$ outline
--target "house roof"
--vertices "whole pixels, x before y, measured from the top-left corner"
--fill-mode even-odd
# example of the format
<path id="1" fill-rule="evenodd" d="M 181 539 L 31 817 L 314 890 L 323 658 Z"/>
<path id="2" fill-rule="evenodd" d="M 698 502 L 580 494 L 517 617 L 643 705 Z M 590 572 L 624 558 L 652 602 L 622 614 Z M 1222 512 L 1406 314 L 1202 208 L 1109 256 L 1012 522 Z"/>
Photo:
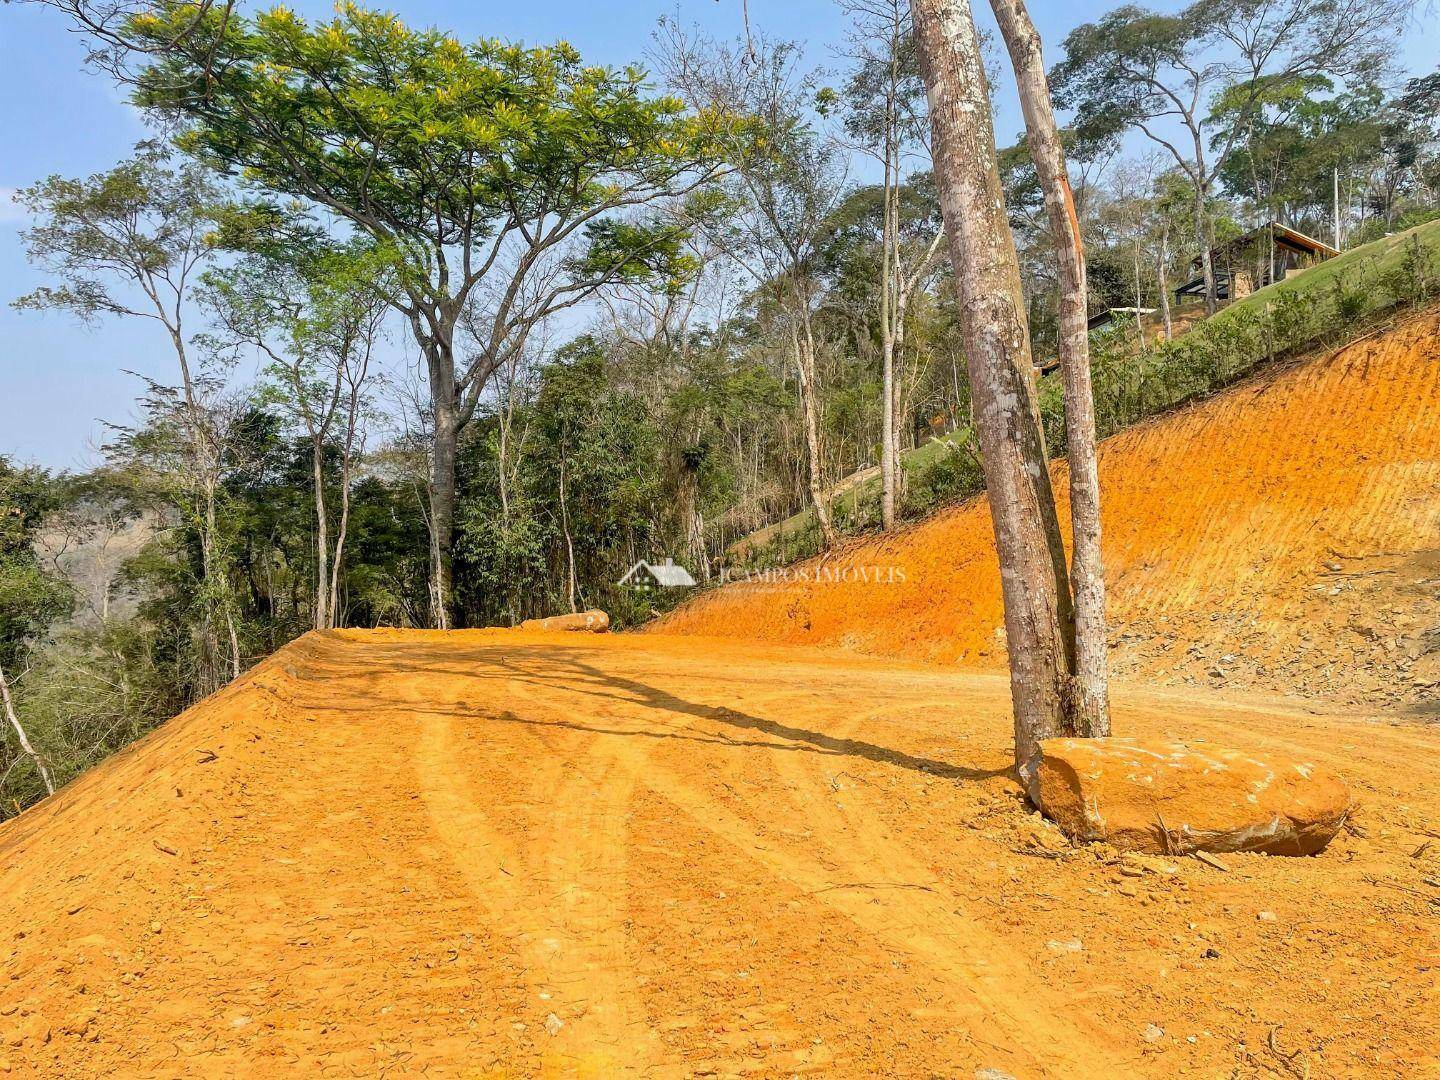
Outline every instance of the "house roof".
<path id="1" fill-rule="evenodd" d="M 673 559 L 667 558 L 658 564 L 644 561 L 637 562 L 620 580 L 620 584 L 625 584 L 642 570 L 647 571 L 659 585 L 669 587 L 692 587 L 697 583 L 684 567 L 674 563 Z"/>
<path id="2" fill-rule="evenodd" d="M 1273 220 L 1217 246 L 1211 251 L 1212 259 L 1229 253 L 1265 236 L 1268 232 L 1273 235 L 1276 246 L 1288 248 L 1306 254 L 1319 256 L 1325 260 L 1341 253 L 1324 242 Z M 1192 267 L 1199 269 L 1203 261 L 1197 256 L 1192 262 Z"/>
<path id="3" fill-rule="evenodd" d="M 1087 321 L 1087 328 L 1095 329 L 1112 321 L 1118 316 L 1152 315 L 1156 309 L 1141 307 L 1127 307 L 1121 306 L 1105 308 L 1091 315 Z"/>

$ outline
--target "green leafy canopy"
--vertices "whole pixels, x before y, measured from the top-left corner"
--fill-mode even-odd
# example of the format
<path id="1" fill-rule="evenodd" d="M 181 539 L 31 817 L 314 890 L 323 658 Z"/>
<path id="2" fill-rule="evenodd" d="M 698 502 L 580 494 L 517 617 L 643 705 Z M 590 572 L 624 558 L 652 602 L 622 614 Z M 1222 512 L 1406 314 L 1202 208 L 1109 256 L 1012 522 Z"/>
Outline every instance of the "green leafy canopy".
<path id="1" fill-rule="evenodd" d="M 726 121 L 715 113 L 691 112 L 674 96 L 650 96 L 644 71 L 585 65 L 569 44 L 530 48 L 488 38 L 467 45 L 440 30 L 412 30 L 393 15 L 343 4 L 334 19 L 313 25 L 282 6 L 247 19 L 214 7 L 164 0 L 151 11 L 130 19 L 128 34 L 161 57 L 138 77 L 137 102 L 188 122 L 181 145 L 272 190 L 306 196 L 342 212 L 374 235 L 423 238 L 427 243 L 463 244 L 505 220 L 531 220 L 546 214 L 568 216 L 602 204 L 625 205 L 629 191 L 663 185 L 716 155 Z"/>

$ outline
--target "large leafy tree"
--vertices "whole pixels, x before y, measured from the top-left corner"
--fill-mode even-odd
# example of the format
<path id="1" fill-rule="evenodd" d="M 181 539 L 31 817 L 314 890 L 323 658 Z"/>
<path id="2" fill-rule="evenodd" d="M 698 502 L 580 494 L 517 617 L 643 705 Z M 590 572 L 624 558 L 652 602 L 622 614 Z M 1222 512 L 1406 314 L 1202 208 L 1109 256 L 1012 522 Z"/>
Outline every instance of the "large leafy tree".
<path id="1" fill-rule="evenodd" d="M 360 240 L 342 245 L 325 244 L 297 229 L 304 243 L 266 245 L 205 276 L 204 300 L 222 328 L 215 345 L 252 348 L 267 361 L 259 401 L 278 409 L 303 436 L 309 447 L 316 553 L 314 624 L 318 630 L 337 626 L 341 575 L 355 462 L 362 446 L 369 391 L 367 380 L 388 297 L 387 254 Z M 333 450 L 339 455 L 339 511 L 332 550 L 330 513 L 327 507 L 326 458 Z"/>
<path id="2" fill-rule="evenodd" d="M 127 21 L 123 35 L 139 65 L 134 76 L 139 104 L 181 123 L 186 148 L 270 191 L 313 200 L 397 254 L 396 302 L 426 363 L 433 425 L 430 488 L 435 623 L 449 626 L 457 443 L 494 371 L 525 346 L 536 325 L 618 280 L 671 272 L 661 257 L 676 231 L 661 218 L 637 216 L 646 207 L 701 185 L 716 168 L 716 135 L 725 122 L 713 113 L 688 111 L 676 97 L 651 95 L 642 70 L 587 66 L 568 44 L 532 49 L 492 39 L 466 43 L 438 30 L 412 30 L 393 16 L 344 4 L 334 19 L 313 25 L 281 7 L 245 19 L 227 8 L 165 0 Z"/>
<path id="3" fill-rule="evenodd" d="M 22 235 L 30 257 L 59 284 L 43 286 L 14 302 L 22 310 L 65 310 L 90 323 L 104 317 L 139 318 L 162 328 L 175 356 L 178 387 L 151 384 L 146 397 L 154 406 L 167 401 L 178 451 L 168 481 L 198 533 L 201 556 L 199 599 L 204 613 L 200 628 L 207 686 L 213 690 L 241 672 L 241 656 L 225 579 L 219 512 L 223 432 L 213 403 L 218 387 L 214 372 L 193 354 L 188 336 L 197 276 L 213 253 L 212 237 L 226 196 L 213 174 L 193 161 L 177 160 L 169 148 L 144 142 L 133 157 L 108 170 L 85 178 L 50 177 L 20 192 L 19 198 L 36 220 Z M 219 638 L 223 625 L 230 643 L 228 659 L 223 656 Z"/>
<path id="4" fill-rule="evenodd" d="M 1064 42 L 1065 57 L 1052 72 L 1052 85 L 1061 102 L 1075 110 L 1075 126 L 1092 138 L 1116 137 L 1130 129 L 1138 130 L 1172 156 L 1191 184 L 1208 307 L 1215 308 L 1215 277 L 1209 254 L 1214 242 L 1213 219 L 1206 208 L 1216 181 L 1232 152 L 1243 144 L 1248 122 L 1272 87 L 1319 74 L 1345 78 L 1381 67 L 1393 28 L 1404 19 L 1411 0 L 1196 0 L 1179 12 L 1164 15 L 1129 3 L 1073 30 Z M 1207 119 L 1215 96 L 1226 95 L 1228 124 L 1213 147 L 1207 137 Z"/>

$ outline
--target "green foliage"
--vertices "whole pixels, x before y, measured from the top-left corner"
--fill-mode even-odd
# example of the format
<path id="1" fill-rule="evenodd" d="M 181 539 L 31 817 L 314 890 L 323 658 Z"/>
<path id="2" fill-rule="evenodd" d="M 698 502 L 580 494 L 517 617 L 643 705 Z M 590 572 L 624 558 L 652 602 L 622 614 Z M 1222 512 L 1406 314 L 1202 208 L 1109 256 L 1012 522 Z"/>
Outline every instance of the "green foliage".
<path id="1" fill-rule="evenodd" d="M 1230 385 L 1267 362 L 1308 349 L 1340 345 L 1399 307 L 1420 307 L 1440 299 L 1440 225 L 1440 220 L 1345 254 L 1240 300 L 1172 341 L 1139 353 L 1123 328 L 1091 335 L 1091 347 L 1096 424 L 1102 439 L 1147 418 Z M 968 427 L 904 453 L 902 463 L 909 480 L 904 513 L 912 517 L 981 493 L 984 481 Z M 812 512 L 806 509 L 756 535 L 743 565 L 758 567 L 780 565 L 815 554 L 820 546 Z M 1039 401 L 1050 453 L 1063 456 L 1066 447 L 1062 398 L 1057 376 L 1042 378 Z M 878 519 L 878 485 L 871 482 L 842 497 L 844 521 L 863 529 Z"/>
<path id="2" fill-rule="evenodd" d="M 432 304 L 468 287 L 484 268 L 467 265 L 453 282 L 433 254 L 450 246 L 466 250 L 492 237 L 552 221 L 588 220 L 595 212 L 633 206 L 708 162 L 726 125 L 724 117 L 689 111 L 674 97 L 650 95 L 644 71 L 586 65 L 568 43 L 533 49 L 488 38 L 467 44 L 439 30 L 412 30 L 393 15 L 343 3 L 332 20 L 313 24 L 281 6 L 248 18 L 217 7 L 165 0 L 130 20 L 126 36 L 157 58 L 138 78 L 137 102 L 186 125 L 180 141 L 186 149 L 269 190 L 315 200 L 403 255 L 404 284 Z"/>
<path id="3" fill-rule="evenodd" d="M 1064 59 L 1052 70 L 1050 82 L 1058 104 L 1074 110 L 1073 128 L 1089 146 L 1114 148 L 1126 129 L 1170 110 L 1162 84 L 1165 74 L 1177 68 L 1198 46 L 1211 27 L 1188 10 L 1165 16 L 1128 3 L 1072 31 L 1064 42 Z"/>
<path id="4" fill-rule="evenodd" d="M 21 662 L 31 645 L 46 634 L 53 623 L 69 614 L 74 602 L 73 589 L 53 569 L 42 564 L 34 545 L 47 517 L 63 503 L 58 483 L 46 472 L 35 468 L 16 467 L 0 456 L 0 663 L 14 678 L 14 668 Z"/>
<path id="5" fill-rule="evenodd" d="M 37 219 L 37 224 L 21 233 L 31 259 L 62 281 L 59 287 L 44 286 L 13 302 L 18 309 L 62 309 L 90 322 L 102 314 L 139 315 L 151 318 L 172 318 L 173 305 L 183 291 L 185 277 L 207 250 L 223 200 L 214 175 L 192 161 L 175 162 L 170 151 L 158 143 L 141 143 L 134 157 L 109 170 L 80 180 L 54 176 L 20 191 L 16 199 Z M 127 290 L 138 285 L 138 296 Z"/>

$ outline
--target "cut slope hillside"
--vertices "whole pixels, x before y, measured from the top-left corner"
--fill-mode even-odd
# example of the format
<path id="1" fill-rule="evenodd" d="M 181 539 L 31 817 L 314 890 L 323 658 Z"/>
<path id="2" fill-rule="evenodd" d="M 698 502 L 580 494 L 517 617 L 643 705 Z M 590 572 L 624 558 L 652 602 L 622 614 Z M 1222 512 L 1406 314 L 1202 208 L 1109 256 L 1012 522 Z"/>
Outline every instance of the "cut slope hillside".
<path id="1" fill-rule="evenodd" d="M 1367 696 L 1422 705 L 1440 682 L 1440 623 L 1435 602 L 1440 573 L 1440 318 L 1430 313 L 1318 357 L 1261 374 L 1216 396 L 1104 440 L 1100 456 L 1106 558 L 1117 670 L 1185 681 L 1280 689 L 1352 700 Z M 828 645 L 879 655 L 987 666 L 1003 663 L 1002 610 L 988 508 L 977 498 L 894 534 L 855 540 L 824 557 L 708 592 L 657 622 L 651 631 Z M 1065 465 L 1053 470 L 1064 513 Z"/>

